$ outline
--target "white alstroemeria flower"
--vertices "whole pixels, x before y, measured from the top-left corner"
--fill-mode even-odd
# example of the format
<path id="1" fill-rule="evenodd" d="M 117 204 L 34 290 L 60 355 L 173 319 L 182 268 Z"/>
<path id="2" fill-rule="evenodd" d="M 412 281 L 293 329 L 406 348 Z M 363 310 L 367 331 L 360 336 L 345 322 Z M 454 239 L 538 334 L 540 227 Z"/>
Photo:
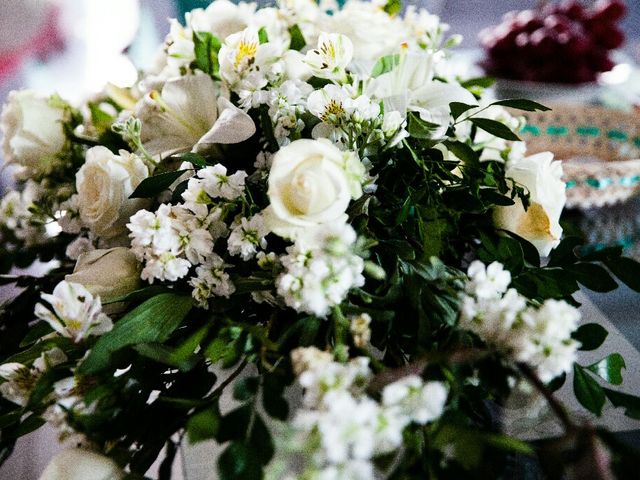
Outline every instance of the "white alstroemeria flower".
<path id="1" fill-rule="evenodd" d="M 316 77 L 340 81 L 344 81 L 346 77 L 346 69 L 353 57 L 353 45 L 350 39 L 344 35 L 333 33 L 322 33 L 318 40 L 317 48 L 308 51 L 304 60 L 309 66 Z"/>
<path id="2" fill-rule="evenodd" d="M 36 304 L 35 315 L 48 323 L 56 332 L 65 337 L 70 338 L 75 342 L 79 342 L 91 335 L 100 335 L 111 330 L 113 324 L 110 318 L 102 312 L 100 297 L 95 297 L 81 284 L 62 281 L 54 289 L 52 294 L 42 294 L 41 298 L 51 305 L 52 310 L 40 303 Z"/>
<path id="3" fill-rule="evenodd" d="M 250 27 L 229 36 L 221 47 L 218 56 L 220 64 L 220 74 L 222 78 L 234 91 L 251 90 L 256 91 L 267 85 L 268 67 L 282 57 L 282 47 L 272 42 L 261 44 L 257 29 Z"/>
<path id="4" fill-rule="evenodd" d="M 20 363 L 13 362 L 0 365 L 0 378 L 5 380 L 0 386 L 0 393 L 5 399 L 23 407 L 28 403 L 31 392 L 37 381 L 42 374 L 51 368 L 67 361 L 67 357 L 61 349 L 55 347 L 51 349 L 44 351 L 33 363 L 31 368 Z"/>
<path id="5" fill-rule="evenodd" d="M 307 107 L 308 111 L 326 123 L 333 124 L 338 124 L 342 121 L 346 120 L 354 110 L 354 102 L 348 88 L 331 84 L 323 87 L 322 89 L 311 92 L 307 100 Z"/>
<path id="6" fill-rule="evenodd" d="M 69 448 L 55 455 L 46 467 L 39 480 L 122 480 L 125 476 L 125 472 L 119 468 L 115 461 L 101 454 L 81 448 Z"/>
<path id="7" fill-rule="evenodd" d="M 385 112 L 399 111 L 404 118 L 409 110 L 419 114 L 420 118 L 437 126 L 432 134 L 433 138 L 441 138 L 446 132 L 450 118 L 450 103 L 459 102 L 473 105 L 477 103 L 474 96 L 467 90 L 457 83 L 447 83 L 433 80 L 433 64 L 435 60 L 433 53 L 408 51 L 405 47 L 400 55 L 399 64 L 391 71 L 377 77 L 366 86 L 365 93 L 369 96 L 383 101 L 385 106 Z"/>
<path id="8" fill-rule="evenodd" d="M 137 104 L 135 115 L 142 121 L 141 139 L 149 154 L 165 156 L 177 153 L 190 151 L 199 152 L 215 149 L 216 145 L 239 143 L 251 137 L 255 132 L 255 125 L 251 117 L 233 105 L 222 93 L 220 85 L 212 80 L 209 75 L 199 73 L 167 81 L 160 92 L 152 91 Z"/>
<path id="9" fill-rule="evenodd" d="M 494 212 L 494 223 L 496 227 L 513 232 L 533 243 L 538 250 L 541 256 L 548 256 L 551 250 L 559 244 L 562 234 L 562 229 L 559 220 L 566 201 L 566 186 L 562 179 L 563 172 L 561 162 L 553 160 L 553 154 L 548 151 L 507 163 L 505 176 L 514 180 L 527 189 L 530 195 L 530 204 L 526 212 L 519 198 L 514 205 L 503 207 L 497 207 Z"/>
<path id="10" fill-rule="evenodd" d="M 38 372 L 35 372 L 27 366 L 16 362 L 12 362 L 0 365 L 0 377 L 6 381 L 0 384 L 0 394 L 7 400 L 20 406 L 24 406 L 28 403 L 31 392 L 39 376 Z"/>

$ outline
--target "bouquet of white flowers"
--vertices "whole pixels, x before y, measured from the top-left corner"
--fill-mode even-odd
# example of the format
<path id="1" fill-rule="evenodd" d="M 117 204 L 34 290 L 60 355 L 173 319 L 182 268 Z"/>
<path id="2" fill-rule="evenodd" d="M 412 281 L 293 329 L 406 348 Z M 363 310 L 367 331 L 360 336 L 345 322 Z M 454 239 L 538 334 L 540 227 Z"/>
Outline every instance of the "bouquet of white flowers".
<path id="1" fill-rule="evenodd" d="M 167 479 L 184 434 L 192 442 L 213 439 L 225 448 L 218 461 L 220 479 L 490 478 L 504 475 L 513 455 L 542 455 L 558 471 L 577 459 L 591 458 L 604 473 L 632 468 L 634 458 L 608 434 L 572 419 L 551 394 L 573 370 L 575 394 L 583 407 L 599 416 L 607 400 L 638 418 L 640 399 L 605 386 L 596 377 L 615 385 L 621 383 L 619 354 L 587 367 L 576 363 L 578 350 L 598 348 L 607 332 L 596 324 L 583 325 L 573 296 L 580 284 L 600 292 L 617 288 L 611 272 L 637 290 L 640 266 L 614 249 L 586 252 L 576 237 L 564 238 L 559 220 L 566 199 L 561 165 L 549 152 L 529 156 L 517 134 L 523 123 L 512 111 L 547 109 L 527 100 L 491 101 L 485 91 L 491 81 L 459 77 L 446 53 L 459 41 L 436 16 L 393 0 L 381 2 L 284 0 L 275 8 L 218 0 L 187 15 L 185 26 L 174 20 L 155 67 L 129 89 L 110 87 L 80 107 L 28 91 L 12 92 L 2 114 L 4 156 L 18 185 L 0 201 L 1 270 L 56 259 L 44 278 L 5 274 L 0 281 L 17 284 L 21 292 L 1 309 L 0 326 L 0 459 L 8 457 L 16 439 L 49 421 L 93 451 L 78 467 L 90 472 L 94 463 L 115 477 L 143 478 L 153 461 L 162 456 L 159 479 Z M 546 397 L 567 432 L 561 448 L 523 442 L 500 433 L 494 409 L 526 382 Z M 225 391 L 232 390 L 236 407 L 220 404 Z M 603 455 L 579 455 L 597 449 L 612 452 L 603 466 Z M 56 460 L 70 476 L 76 461 Z"/>

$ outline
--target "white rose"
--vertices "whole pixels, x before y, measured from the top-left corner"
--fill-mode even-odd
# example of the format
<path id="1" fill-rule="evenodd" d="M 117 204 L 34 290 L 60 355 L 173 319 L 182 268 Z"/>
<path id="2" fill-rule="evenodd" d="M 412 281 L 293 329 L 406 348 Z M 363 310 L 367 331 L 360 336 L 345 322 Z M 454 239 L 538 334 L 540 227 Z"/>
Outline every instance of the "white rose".
<path id="1" fill-rule="evenodd" d="M 99 146 L 87 150 L 85 163 L 76 174 L 76 186 L 78 193 L 78 207 L 81 220 L 95 235 L 105 238 L 112 238 L 126 232 L 126 224 L 131 216 L 148 203 L 146 199 L 128 199 L 132 192 L 149 174 L 148 168 L 140 158 L 123 150 L 117 156 L 105 147 Z"/>
<path id="2" fill-rule="evenodd" d="M 27 90 L 9 92 L 8 102 L 4 107 L 0 121 L 0 129 L 4 135 L 2 145 L 5 162 L 19 164 L 27 168 L 27 175 L 46 173 L 50 170 L 51 162 L 51 157 L 61 151 L 66 141 L 62 123 L 64 119 L 64 110 L 50 105 L 50 99 Z"/>
<path id="3" fill-rule="evenodd" d="M 54 456 L 42 474 L 39 480 L 119 480 L 124 478 L 124 473 L 113 460 L 101 454 L 84 449 L 76 448 L 71 448 L 62 451 Z"/>
<path id="4" fill-rule="evenodd" d="M 117 248 L 93 250 L 80 255 L 72 274 L 66 275 L 65 280 L 83 285 L 92 295 L 99 296 L 103 303 L 109 302 L 122 297 L 140 288 L 141 284 L 140 275 L 142 267 L 135 255 L 130 249 L 123 247 L 115 247 Z"/>
<path id="5" fill-rule="evenodd" d="M 352 41 L 354 52 L 354 60 L 365 63 L 369 67 L 382 56 L 397 52 L 403 42 L 409 40 L 409 33 L 399 18 L 393 18 L 372 2 L 348 1 L 341 10 L 337 11 L 331 16 L 326 16 L 326 25 L 322 26 L 325 31 L 346 35 Z"/>
<path id="6" fill-rule="evenodd" d="M 202 31 L 211 32 L 222 41 L 232 34 L 244 30 L 253 16 L 256 8 L 256 4 L 241 2 L 238 5 L 227 0 L 216 0 L 209 5 L 206 9 L 196 9 L 187 14 L 187 22 L 193 31 Z"/>
<path id="7" fill-rule="evenodd" d="M 349 177 L 344 168 L 344 153 L 327 140 L 316 140 L 300 139 L 282 148 L 274 155 L 268 181 L 270 205 L 265 213 L 267 223 L 271 231 L 285 238 L 296 238 L 302 231 L 332 223 L 344 223 L 347 219 L 346 210 L 352 197 L 352 191 Z"/>
<path id="8" fill-rule="evenodd" d="M 528 189 L 530 194 L 530 204 L 526 212 L 521 202 L 518 198 L 515 205 L 496 208 L 494 212 L 494 224 L 498 228 L 510 231 L 530 241 L 539 251 L 541 256 L 546 256 L 559 244 L 562 233 L 562 229 L 559 223 L 560 216 L 566 202 L 565 184 L 562 180 L 562 167 L 560 161 L 553 161 L 553 153 L 545 152 L 510 162 L 507 166 L 506 176 L 514 180 Z"/>

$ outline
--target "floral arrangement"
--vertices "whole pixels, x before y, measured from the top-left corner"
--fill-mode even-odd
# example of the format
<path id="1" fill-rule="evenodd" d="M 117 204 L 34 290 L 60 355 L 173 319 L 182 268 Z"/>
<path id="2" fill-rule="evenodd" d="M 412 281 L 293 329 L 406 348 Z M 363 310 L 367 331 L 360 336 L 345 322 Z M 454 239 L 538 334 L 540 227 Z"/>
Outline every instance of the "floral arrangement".
<path id="1" fill-rule="evenodd" d="M 553 395 L 571 371 L 577 401 L 596 416 L 608 401 L 638 419 L 640 399 L 611 387 L 622 383 L 623 359 L 615 352 L 593 365 L 579 364 L 577 351 L 599 348 L 608 333 L 598 324 L 581 324 L 574 294 L 580 285 L 603 292 L 617 288 L 613 275 L 637 290 L 640 267 L 617 249 L 585 251 L 577 237 L 564 235 L 559 220 L 566 199 L 561 166 L 549 152 L 530 156 L 517 134 L 523 123 L 514 111 L 546 109 L 529 100 L 491 100 L 488 79 L 464 78 L 449 60 L 448 51 L 459 41 L 436 16 L 396 1 L 334 3 L 293 0 L 259 10 L 255 4 L 215 0 L 209 7 L 188 13 L 185 26 L 174 20 L 155 67 L 130 88 L 110 87 L 80 107 L 29 91 L 12 92 L 2 113 L 3 153 L 17 184 L 0 202 L 3 284 L 16 284 L 20 292 L 2 306 L 0 321 L 0 458 L 7 459 L 17 438 L 48 422 L 84 447 L 55 458 L 43 478 L 126 478 L 141 479 L 159 458 L 158 479 L 168 479 L 181 442 L 214 440 L 224 448 L 217 462 L 220 479 L 490 478 L 507 476 L 515 458 L 537 456 L 553 475 L 589 468 L 604 478 L 633 471 L 636 457 L 605 431 L 573 418 Z M 535 444 L 501 434 L 497 412 L 513 392 L 535 391 L 549 402 L 566 433 L 563 438 Z M 8 272 L 37 261 L 55 261 L 43 277 Z"/>

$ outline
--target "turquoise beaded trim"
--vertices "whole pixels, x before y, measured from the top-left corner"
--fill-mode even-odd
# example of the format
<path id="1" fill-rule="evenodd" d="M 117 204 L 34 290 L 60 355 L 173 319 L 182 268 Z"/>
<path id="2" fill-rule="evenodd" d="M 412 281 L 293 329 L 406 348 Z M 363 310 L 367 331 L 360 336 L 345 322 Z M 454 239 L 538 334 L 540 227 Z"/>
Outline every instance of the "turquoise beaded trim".
<path id="1" fill-rule="evenodd" d="M 614 129 L 603 131 L 598 127 L 591 125 L 582 125 L 575 128 L 575 134 L 581 137 L 591 137 L 595 138 L 604 133 L 607 139 L 626 142 L 632 141 L 635 146 L 640 148 L 640 137 L 636 137 L 631 140 L 626 132 L 618 129 Z M 571 132 L 570 127 L 559 125 L 552 125 L 547 127 L 545 133 L 550 136 L 568 136 Z M 521 129 L 521 133 L 537 137 L 541 136 L 543 132 L 540 127 L 531 124 L 527 124 Z"/>
<path id="2" fill-rule="evenodd" d="M 576 187 L 581 183 L 595 189 L 601 190 L 611 186 L 618 185 L 623 187 L 630 188 L 640 185 L 640 175 L 633 175 L 617 178 L 597 178 L 589 177 L 581 181 L 575 180 L 570 180 L 566 182 L 566 189 L 569 190 Z"/>

